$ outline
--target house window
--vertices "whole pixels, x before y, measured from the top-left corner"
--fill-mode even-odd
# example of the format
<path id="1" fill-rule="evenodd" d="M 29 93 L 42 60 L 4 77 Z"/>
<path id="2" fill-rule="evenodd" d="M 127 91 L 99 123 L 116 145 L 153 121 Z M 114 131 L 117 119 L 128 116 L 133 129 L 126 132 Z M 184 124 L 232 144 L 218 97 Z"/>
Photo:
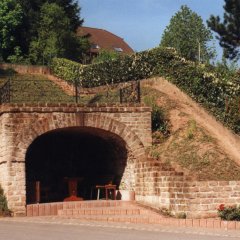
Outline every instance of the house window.
<path id="1" fill-rule="evenodd" d="M 91 48 L 94 49 L 100 49 L 100 46 L 96 44 L 92 44 Z"/>
<path id="2" fill-rule="evenodd" d="M 123 49 L 119 47 L 114 47 L 114 50 L 118 52 L 123 52 Z"/>

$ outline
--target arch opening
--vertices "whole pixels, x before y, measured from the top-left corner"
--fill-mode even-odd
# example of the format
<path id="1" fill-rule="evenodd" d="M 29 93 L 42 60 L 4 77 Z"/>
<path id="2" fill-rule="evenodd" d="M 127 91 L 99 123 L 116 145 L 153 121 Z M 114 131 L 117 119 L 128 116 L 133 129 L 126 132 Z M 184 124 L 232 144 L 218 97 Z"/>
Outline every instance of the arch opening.
<path id="1" fill-rule="evenodd" d="M 36 182 L 40 183 L 40 202 L 55 202 L 62 201 L 69 196 L 69 181 L 74 180 L 78 182 L 77 187 L 77 195 L 85 200 L 96 199 L 96 190 L 94 186 L 98 185 L 102 185 L 110 183 L 119 186 L 127 164 L 128 152 L 126 144 L 124 140 L 116 134 L 100 129 L 89 127 L 68 127 L 47 132 L 36 138 L 30 145 L 27 150 L 26 157 L 26 176 L 27 204 L 36 202 Z"/>

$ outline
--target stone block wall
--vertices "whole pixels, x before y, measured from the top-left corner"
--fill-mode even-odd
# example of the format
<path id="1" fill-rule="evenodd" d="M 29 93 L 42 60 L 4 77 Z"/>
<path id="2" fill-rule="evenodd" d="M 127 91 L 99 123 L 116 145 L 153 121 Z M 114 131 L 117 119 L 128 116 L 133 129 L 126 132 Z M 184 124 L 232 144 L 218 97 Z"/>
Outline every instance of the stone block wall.
<path id="1" fill-rule="evenodd" d="M 233 205 L 240 205 L 240 181 L 198 181 L 188 182 L 188 181 L 183 183 L 183 196 L 186 200 L 186 211 L 189 217 L 212 217 L 216 216 L 216 211 L 220 204 Z"/>
<path id="2" fill-rule="evenodd" d="M 156 208 L 163 209 L 163 208 L 167 209 L 174 214 L 186 213 L 188 218 L 202 218 L 217 217 L 217 210 L 220 204 L 233 205 L 240 205 L 240 181 L 193 181 L 185 177 L 182 172 L 177 172 L 160 162 L 149 159 L 149 160 L 138 164 L 137 168 L 135 170 L 137 176 L 136 193 L 136 199 L 141 202 Z"/>
<path id="3" fill-rule="evenodd" d="M 174 169 L 159 161 L 150 158 L 146 160 L 138 163 L 135 169 L 135 173 L 137 177 L 136 192 L 136 199 L 141 202 L 154 207 L 161 209 L 165 208 L 166 209 L 172 210 L 170 189 L 175 181 L 183 182 L 184 177 L 182 172 L 176 172 Z"/>

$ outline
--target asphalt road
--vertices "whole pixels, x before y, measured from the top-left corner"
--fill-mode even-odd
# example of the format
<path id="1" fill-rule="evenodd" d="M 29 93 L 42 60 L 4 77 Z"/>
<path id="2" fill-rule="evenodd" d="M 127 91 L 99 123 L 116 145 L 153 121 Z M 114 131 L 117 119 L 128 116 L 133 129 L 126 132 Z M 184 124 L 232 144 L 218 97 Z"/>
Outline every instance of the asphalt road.
<path id="1" fill-rule="evenodd" d="M 204 229 L 176 228 L 156 226 L 146 225 L 134 225 L 132 224 L 128 225 L 124 224 L 92 223 L 62 222 L 26 222 L 18 220 L 18 221 L 5 221 L 0 220 L 0 240 L 74 240 L 136 240 L 191 240 L 240 240 L 240 231 L 220 231 Z"/>

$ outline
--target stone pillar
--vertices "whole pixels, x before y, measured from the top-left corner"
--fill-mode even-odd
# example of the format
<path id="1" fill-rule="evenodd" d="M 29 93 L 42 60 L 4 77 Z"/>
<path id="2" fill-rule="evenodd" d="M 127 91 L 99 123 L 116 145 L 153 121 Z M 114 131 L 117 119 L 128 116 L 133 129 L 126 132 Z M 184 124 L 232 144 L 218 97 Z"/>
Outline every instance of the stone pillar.
<path id="1" fill-rule="evenodd" d="M 15 216 L 24 215 L 26 214 L 26 206 L 25 173 L 25 162 L 24 155 L 25 149 L 22 149 L 22 153 L 20 150 L 19 152 L 17 136 L 20 130 L 16 128 L 13 119 L 10 114 L 5 114 L 0 117 L 0 170 L 0 183 L 3 189 L 8 202 L 8 206 Z"/>
<path id="2" fill-rule="evenodd" d="M 8 190 L 6 194 L 9 206 L 10 209 L 14 212 L 14 216 L 22 216 L 26 215 L 26 191 L 25 170 L 25 162 L 11 162 L 8 167 L 8 171 L 9 175 L 8 180 Z"/>

